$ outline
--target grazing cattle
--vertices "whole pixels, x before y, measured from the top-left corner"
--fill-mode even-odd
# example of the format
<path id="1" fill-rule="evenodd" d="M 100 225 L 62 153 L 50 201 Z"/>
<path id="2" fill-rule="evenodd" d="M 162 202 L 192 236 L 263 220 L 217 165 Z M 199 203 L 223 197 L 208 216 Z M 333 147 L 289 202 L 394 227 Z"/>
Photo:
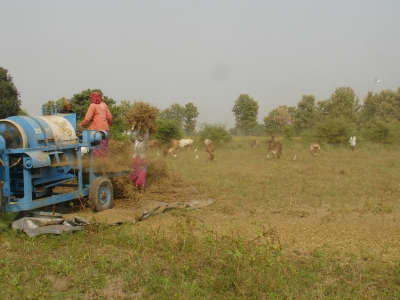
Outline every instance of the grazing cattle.
<path id="1" fill-rule="evenodd" d="M 181 139 L 180 141 L 179 139 L 179 144 L 180 148 L 185 148 L 187 145 L 188 149 L 189 150 L 193 145 L 193 140 L 191 139 Z"/>
<path id="2" fill-rule="evenodd" d="M 176 149 L 178 149 L 179 145 L 179 141 L 175 139 L 172 139 L 168 144 L 166 149 L 163 152 L 163 156 L 167 156 L 166 155 L 171 153 L 175 153 Z"/>
<path id="3" fill-rule="evenodd" d="M 279 142 L 279 138 L 275 136 L 272 136 L 270 140 L 268 140 L 266 141 L 268 147 L 271 143 L 274 143 Z"/>
<path id="4" fill-rule="evenodd" d="M 321 149 L 319 144 L 317 143 L 312 143 L 310 147 L 310 152 L 312 155 L 314 159 L 314 160 L 318 158 L 318 153 L 319 153 Z"/>
<path id="5" fill-rule="evenodd" d="M 150 149 L 158 150 L 162 145 L 162 142 L 157 140 L 149 140 L 147 144 L 147 148 Z"/>
<path id="6" fill-rule="evenodd" d="M 205 139 L 204 142 L 204 143 L 206 147 L 211 143 L 213 142 L 209 139 Z"/>
<path id="7" fill-rule="evenodd" d="M 207 154 L 208 152 L 208 159 L 211 161 L 215 160 L 214 159 L 214 153 L 213 155 L 215 148 L 213 142 L 212 143 L 210 139 L 208 144 L 207 142 L 206 149 Z"/>
<path id="8" fill-rule="evenodd" d="M 273 154 L 273 158 L 279 158 L 283 156 L 282 153 L 282 147 L 281 143 L 280 143 L 278 138 L 274 136 L 272 136 L 270 140 L 267 142 L 268 148 L 268 152 L 272 152 Z"/>
<path id="9" fill-rule="evenodd" d="M 251 144 L 251 147 L 256 148 L 260 147 L 261 143 L 260 140 L 256 139 L 254 139 Z"/>

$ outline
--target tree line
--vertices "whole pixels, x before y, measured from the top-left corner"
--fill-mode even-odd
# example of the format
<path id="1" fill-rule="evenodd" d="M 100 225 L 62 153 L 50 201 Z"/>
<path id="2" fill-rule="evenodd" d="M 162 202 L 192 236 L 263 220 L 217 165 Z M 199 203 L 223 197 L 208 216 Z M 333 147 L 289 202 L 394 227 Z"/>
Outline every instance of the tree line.
<path id="1" fill-rule="evenodd" d="M 165 141 L 172 138 L 180 138 L 185 135 L 199 135 L 200 137 L 213 138 L 217 141 L 229 141 L 232 135 L 253 135 L 257 136 L 280 135 L 289 138 L 296 136 L 303 136 L 310 139 L 317 139 L 321 142 L 339 144 L 347 141 L 349 135 L 357 133 L 366 139 L 375 142 L 392 143 L 400 139 L 400 87 L 397 91 L 387 90 L 376 93 L 368 92 L 362 104 L 351 87 L 340 87 L 326 100 L 317 101 L 313 95 L 303 95 L 297 106 L 290 106 L 282 105 L 272 110 L 263 120 L 263 124 L 258 124 L 257 119 L 259 106 L 257 101 L 247 94 L 240 94 L 234 103 L 232 110 L 235 120 L 235 126 L 228 131 L 224 124 L 197 124 L 197 118 L 199 114 L 198 109 L 192 102 L 182 105 L 175 103 L 163 110 L 157 110 L 158 139 Z M 124 139 L 123 133 L 130 129 L 125 117 L 129 110 L 135 105 L 136 101 L 122 100 L 118 106 L 114 99 L 103 94 L 100 89 L 88 89 L 74 95 L 71 99 L 79 122 L 83 119 L 90 104 L 89 95 L 95 91 L 100 92 L 103 96 L 103 100 L 108 106 L 114 119 L 110 134 L 112 138 Z M 28 115 L 26 111 L 21 109 L 20 95 L 8 71 L 0 66 L 0 103 L 3 108 L 0 112 L 0 119 L 15 115 Z M 66 98 L 62 97 L 57 100 L 50 100 L 43 104 L 43 114 L 51 114 L 53 109 L 63 107 Z M 196 126 L 201 129 L 196 133 Z"/>
<path id="2" fill-rule="evenodd" d="M 378 93 L 368 92 L 362 104 L 351 87 L 340 87 L 335 89 L 334 93 L 326 100 L 317 101 L 313 95 L 303 95 L 301 100 L 294 107 L 283 105 L 272 110 L 263 120 L 263 124 L 257 123 L 258 103 L 247 94 L 241 94 L 236 101 L 233 110 L 236 122 L 235 128 L 231 130 L 234 134 L 273 135 L 280 135 L 289 138 L 296 136 L 303 136 L 309 139 L 317 139 L 321 142 L 336 144 L 347 143 L 350 134 L 359 134 L 366 140 L 383 143 L 393 143 L 400 140 L 400 87 L 397 91 L 385 90 Z"/>

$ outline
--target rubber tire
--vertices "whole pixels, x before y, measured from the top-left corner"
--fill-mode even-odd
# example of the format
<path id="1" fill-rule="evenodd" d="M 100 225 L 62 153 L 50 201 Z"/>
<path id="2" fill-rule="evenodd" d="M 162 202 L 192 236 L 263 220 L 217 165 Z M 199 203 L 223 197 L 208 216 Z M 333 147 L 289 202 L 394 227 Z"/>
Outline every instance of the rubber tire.
<path id="1" fill-rule="evenodd" d="M 89 198 L 91 205 L 92 211 L 97 212 L 103 211 L 111 207 L 113 199 L 113 189 L 111 181 L 106 177 L 96 177 L 91 184 L 89 192 Z"/>

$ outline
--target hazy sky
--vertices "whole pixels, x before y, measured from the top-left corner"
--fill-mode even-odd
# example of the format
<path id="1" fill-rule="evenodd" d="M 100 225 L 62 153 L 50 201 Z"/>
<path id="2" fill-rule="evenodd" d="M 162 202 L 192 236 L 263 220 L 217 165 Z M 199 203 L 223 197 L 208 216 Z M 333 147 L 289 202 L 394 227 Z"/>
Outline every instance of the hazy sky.
<path id="1" fill-rule="evenodd" d="M 185 104 L 191 102 L 199 109 L 198 123 L 223 123 L 230 129 L 235 123 L 232 109 L 239 94 L 249 94 L 259 105 L 258 121 L 262 123 L 265 116 L 280 105 L 297 106 L 303 95 L 314 95 L 317 101 L 328 99 L 336 88 L 345 86 L 352 88 L 362 101 L 368 91 L 379 92 L 385 89 L 397 89 L 400 85 L 400 0 L 344 0 L 251 1 L 222 0 L 184 1 L 168 0 L 152 1 L 50 0 L 0 0 L 0 66 L 7 69 L 21 95 L 22 107 L 32 116 L 40 115 L 43 103 L 63 97 L 69 98 L 83 90 L 99 88 L 107 96 L 116 100 L 118 104 L 122 100 L 143 100 L 162 110 L 174 103 Z M 382 79 L 380 83 L 374 83 L 374 78 Z"/>

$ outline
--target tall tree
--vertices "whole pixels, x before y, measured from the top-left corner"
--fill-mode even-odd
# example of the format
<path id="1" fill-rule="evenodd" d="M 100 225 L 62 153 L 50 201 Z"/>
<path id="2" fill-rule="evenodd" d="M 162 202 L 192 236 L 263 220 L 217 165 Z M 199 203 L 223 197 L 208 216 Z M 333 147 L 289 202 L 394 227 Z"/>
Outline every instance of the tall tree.
<path id="1" fill-rule="evenodd" d="M 19 93 L 13 82 L 11 75 L 8 74 L 8 70 L 4 69 L 5 68 L 0 67 L 0 104 L 1 108 L 0 113 L 0 118 L 2 119 L 6 118 L 10 116 L 14 116 L 19 114 L 21 110 L 20 106 L 21 106 L 20 94 Z"/>
<path id="2" fill-rule="evenodd" d="M 349 87 L 339 87 L 335 91 L 326 102 L 321 102 L 321 107 L 323 107 L 323 111 L 325 116 L 332 118 L 342 118 L 348 121 L 352 122 L 356 121 L 361 107 L 359 103 L 359 100 L 354 91 Z"/>
<path id="3" fill-rule="evenodd" d="M 280 106 L 269 113 L 264 119 L 264 124 L 266 133 L 272 135 L 276 134 L 281 133 L 283 128 L 287 126 L 291 126 L 292 120 L 292 115 L 294 111 L 294 108 L 289 108 L 285 106 Z"/>
<path id="4" fill-rule="evenodd" d="M 241 131 L 245 131 L 247 135 L 253 127 L 254 128 L 257 124 L 257 118 L 259 106 L 257 102 L 247 94 L 240 94 L 238 98 L 235 102 L 235 104 L 232 110 L 235 117 L 236 122 L 235 127 L 240 128 Z"/>
<path id="5" fill-rule="evenodd" d="M 197 118 L 199 114 L 197 108 L 193 103 L 190 102 L 185 105 L 185 110 L 183 116 L 184 121 L 184 125 L 183 126 L 187 133 L 190 134 L 195 130 L 196 124 L 196 118 Z"/>
<path id="6" fill-rule="evenodd" d="M 291 125 L 291 115 L 287 107 L 285 106 L 280 106 L 275 110 L 274 119 L 275 123 L 279 124 L 282 127 L 286 126 Z"/>
<path id="7" fill-rule="evenodd" d="M 297 132 L 301 132 L 309 130 L 314 127 L 317 120 L 317 113 L 318 115 L 317 108 L 315 102 L 315 97 L 312 95 L 303 95 L 302 100 L 298 102 L 297 107 L 294 114 L 294 126 Z"/>
<path id="8" fill-rule="evenodd" d="M 385 90 L 375 94 L 371 92 L 368 93 L 364 101 L 364 104 L 361 110 L 360 115 L 360 123 L 365 124 L 377 121 L 382 121 L 387 123 L 392 122 L 396 122 L 400 121 L 400 87 L 397 91 L 389 90 Z"/>
<path id="9" fill-rule="evenodd" d="M 185 107 L 184 107 L 177 103 L 173 103 L 170 107 L 165 109 L 160 112 L 159 119 L 170 120 L 172 120 L 178 124 L 180 128 L 182 128 L 184 120 Z"/>

